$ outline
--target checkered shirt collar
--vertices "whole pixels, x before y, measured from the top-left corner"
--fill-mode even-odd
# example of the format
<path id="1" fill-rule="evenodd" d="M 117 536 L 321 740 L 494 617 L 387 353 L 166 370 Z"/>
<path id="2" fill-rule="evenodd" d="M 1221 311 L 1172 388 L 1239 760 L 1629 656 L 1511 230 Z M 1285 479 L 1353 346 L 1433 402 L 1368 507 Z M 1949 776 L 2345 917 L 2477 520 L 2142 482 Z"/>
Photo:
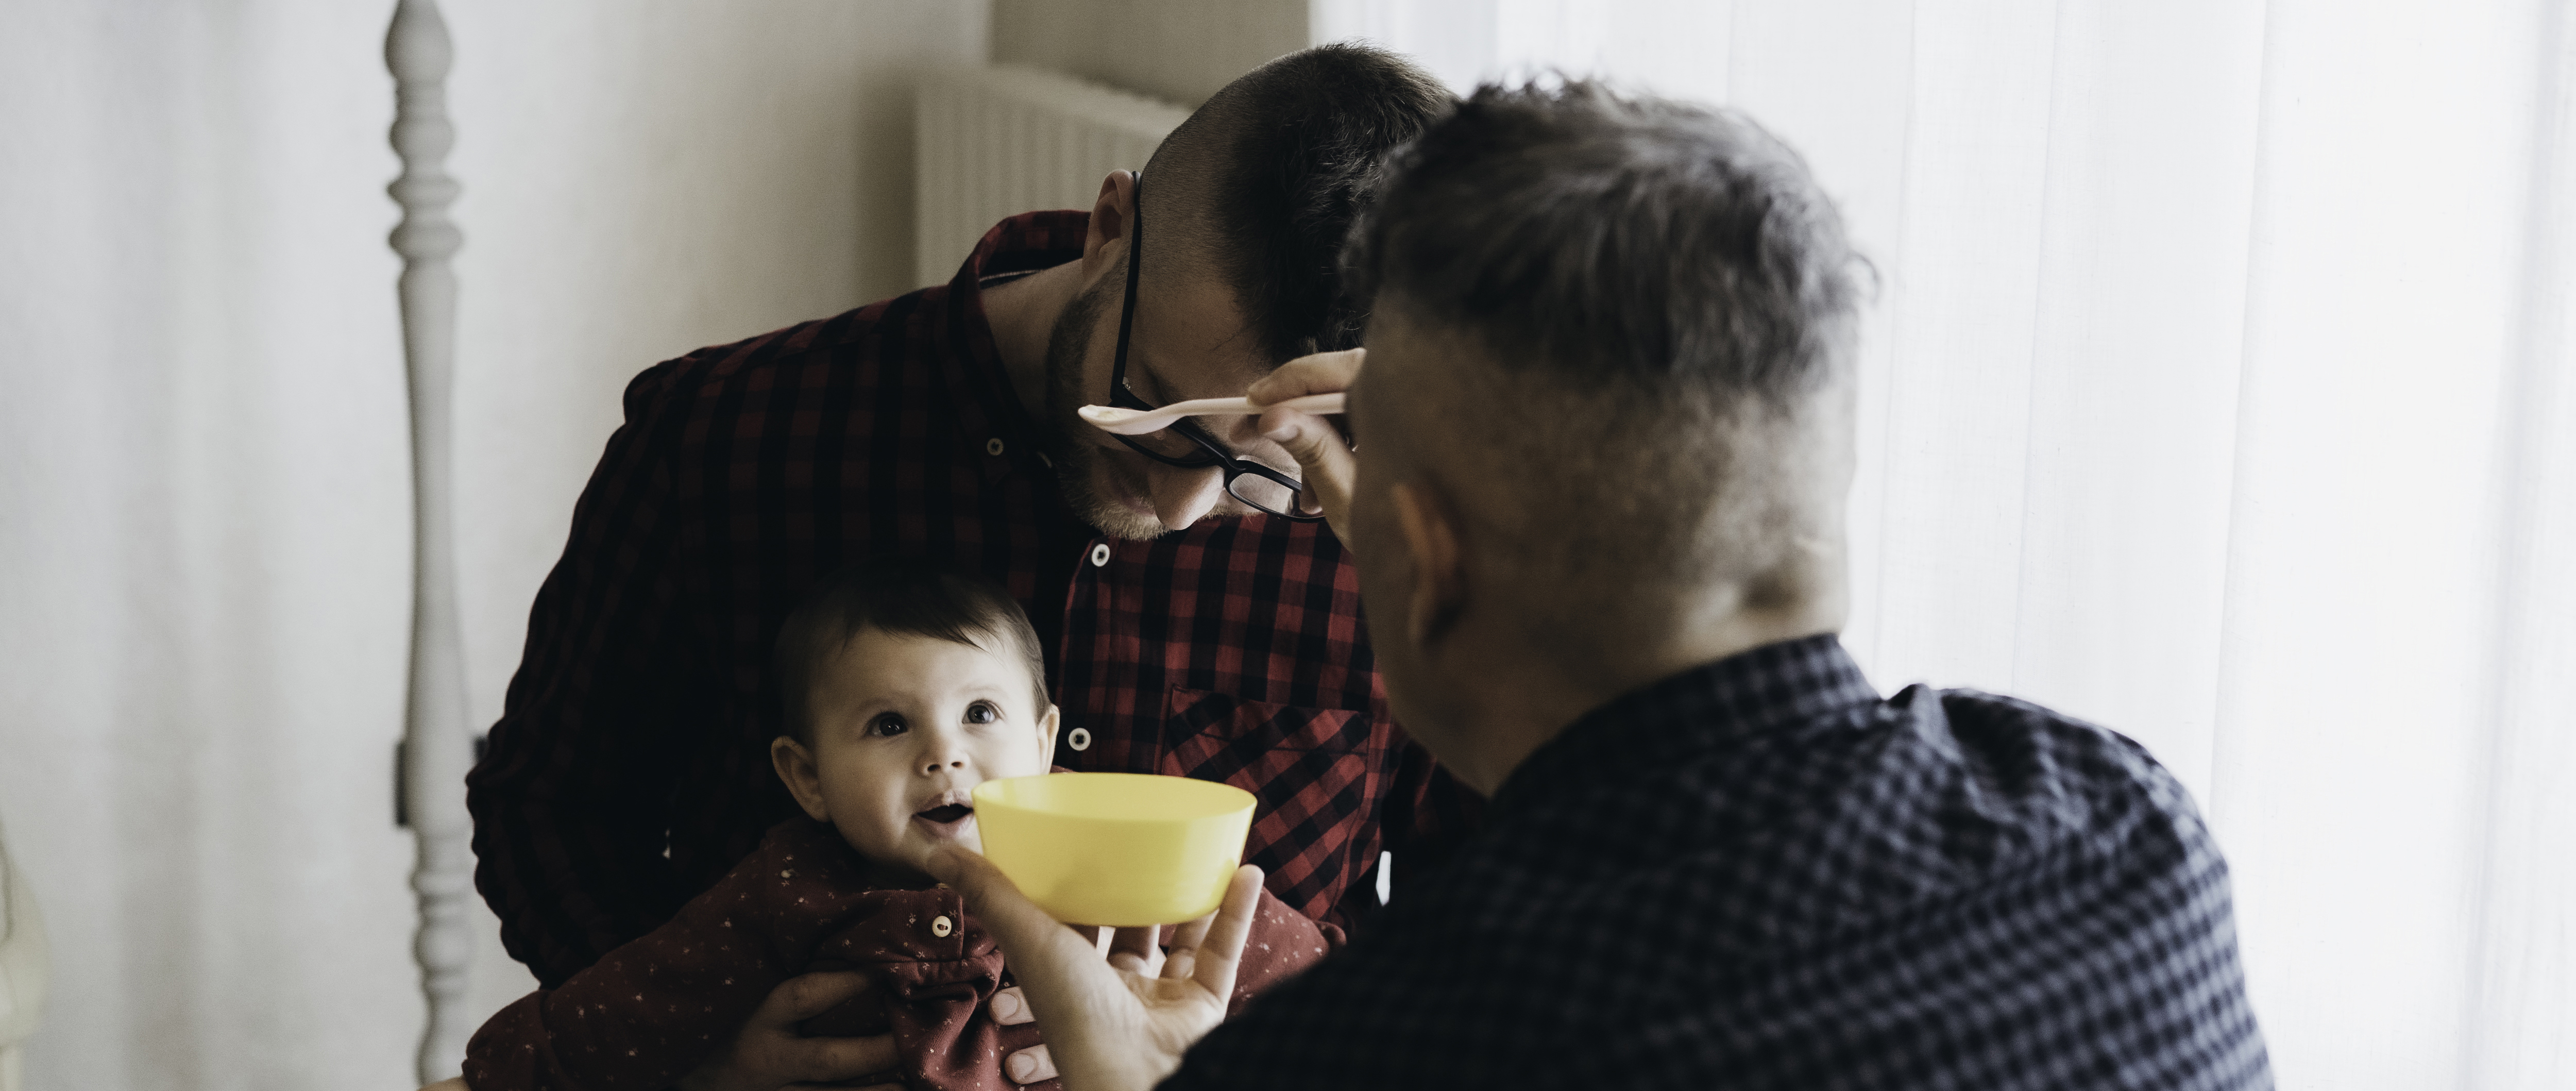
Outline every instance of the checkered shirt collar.
<path id="1" fill-rule="evenodd" d="M 1525 759 L 1494 795 L 1492 814 L 1497 817 L 1529 806 L 1596 776 L 1602 754 L 1616 755 L 1621 765 L 1655 767 L 1720 744 L 1877 702 L 1882 698 L 1832 633 L 1764 645 L 1669 677 L 1622 695 L 1584 715 Z"/>
<path id="2" fill-rule="evenodd" d="M 1008 217 L 989 229 L 950 280 L 936 329 L 942 356 L 954 362 L 951 375 L 998 428 L 1015 443 L 1029 443 L 1046 434 L 1046 427 L 1027 412 L 1008 378 L 983 305 L 983 280 L 1035 272 L 1080 259 L 1089 214 L 1076 211 L 1041 211 Z"/>

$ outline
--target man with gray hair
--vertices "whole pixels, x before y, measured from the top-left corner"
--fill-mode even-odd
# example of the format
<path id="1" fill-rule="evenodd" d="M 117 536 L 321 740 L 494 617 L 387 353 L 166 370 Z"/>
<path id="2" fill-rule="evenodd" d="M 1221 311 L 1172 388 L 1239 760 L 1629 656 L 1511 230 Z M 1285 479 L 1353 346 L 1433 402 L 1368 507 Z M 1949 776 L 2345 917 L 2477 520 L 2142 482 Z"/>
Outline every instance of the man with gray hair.
<path id="1" fill-rule="evenodd" d="M 935 864 L 1004 942 L 1070 1089 L 1319 1087 L 2240 1088 L 2269 1086 L 2268 1060 L 2243 990 L 2225 865 L 2184 789 L 2133 741 L 2016 699 L 1916 686 L 1882 699 L 1836 640 L 1846 608 L 1844 502 L 1853 469 L 1854 344 L 1860 271 L 1835 211 L 1793 152 L 1740 117 L 1573 84 L 1482 91 L 1393 157 L 1387 190 L 1349 245 L 1350 274 L 1377 294 L 1366 351 L 1297 361 L 1253 390 L 1257 403 L 1348 385 L 1360 459 L 1316 419 L 1277 409 L 1263 419 L 1358 558 L 1366 616 L 1396 714 L 1463 782 L 1491 798 L 1487 828 L 1352 944 L 1218 1028 L 1258 874 L 1246 867 L 1216 919 L 1184 932 L 1156 973 L 1137 937 L 1122 938 L 1112 970 L 975 855 L 955 852 Z"/>

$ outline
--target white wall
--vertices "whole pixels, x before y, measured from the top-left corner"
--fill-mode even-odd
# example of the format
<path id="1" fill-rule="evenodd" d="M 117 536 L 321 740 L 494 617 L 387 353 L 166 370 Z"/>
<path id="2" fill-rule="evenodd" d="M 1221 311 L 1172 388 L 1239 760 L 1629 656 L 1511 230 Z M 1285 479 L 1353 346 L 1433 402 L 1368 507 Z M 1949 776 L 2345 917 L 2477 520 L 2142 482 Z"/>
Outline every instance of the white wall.
<path id="1" fill-rule="evenodd" d="M 1237 77 L 1268 60 L 1311 45 L 1309 0 L 991 0 L 991 60 L 1053 69 L 1142 94 L 1194 107 Z"/>
<path id="2" fill-rule="evenodd" d="M 400 729 L 409 560 L 401 365 L 388 249 L 391 92 L 380 49 L 390 5 L 278 0 L 0 6 L 0 503 L 0 814 L 51 925 L 57 978 L 48 1022 L 29 1045 L 34 1089 L 405 1087 L 420 1012 L 408 950 L 410 841 L 390 825 L 390 752 Z M 459 60 L 450 84 L 460 181 L 459 499 L 470 694 L 478 721 L 496 716 L 535 588 L 561 547 L 572 501 L 611 428 L 626 377 L 662 358 L 902 291 L 911 262 L 908 71 L 921 64 L 981 59 L 982 6 L 930 0 L 511 4 L 447 0 Z M 477 998 L 496 1004 L 526 985 L 485 936 Z"/>

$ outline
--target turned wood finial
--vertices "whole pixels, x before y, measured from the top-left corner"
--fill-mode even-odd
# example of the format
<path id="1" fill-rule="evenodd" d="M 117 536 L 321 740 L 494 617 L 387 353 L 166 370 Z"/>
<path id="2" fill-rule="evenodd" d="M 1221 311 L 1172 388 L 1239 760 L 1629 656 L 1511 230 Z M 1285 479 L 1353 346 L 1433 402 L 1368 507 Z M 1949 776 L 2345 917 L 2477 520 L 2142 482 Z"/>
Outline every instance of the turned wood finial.
<path id="1" fill-rule="evenodd" d="M 443 168 L 455 134 L 446 112 L 443 83 L 452 63 L 451 42 L 434 0 L 399 0 L 386 41 L 386 58 L 397 87 L 397 115 L 389 136 L 404 169 L 388 190 L 404 214 L 388 242 L 406 261 L 399 285 L 409 386 L 415 510 L 415 577 L 408 701 L 401 762 L 402 812 L 416 835 L 417 855 L 412 880 L 421 917 L 414 947 L 429 1013 L 415 1063 L 424 1085 L 458 1073 L 469 1031 L 463 1006 L 465 975 L 472 947 L 469 919 L 471 859 L 463 780 L 471 762 L 471 730 L 465 705 L 460 630 L 456 599 L 453 525 L 451 392 L 456 284 L 448 261 L 461 244 L 461 234 L 445 213 L 461 189 Z"/>

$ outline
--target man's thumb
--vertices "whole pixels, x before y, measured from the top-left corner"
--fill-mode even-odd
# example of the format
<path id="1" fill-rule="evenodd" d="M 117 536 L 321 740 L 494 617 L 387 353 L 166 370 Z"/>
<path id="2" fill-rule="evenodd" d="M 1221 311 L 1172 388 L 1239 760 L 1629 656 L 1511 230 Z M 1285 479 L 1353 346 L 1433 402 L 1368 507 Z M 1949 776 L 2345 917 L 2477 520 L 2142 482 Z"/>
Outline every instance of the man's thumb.
<path id="1" fill-rule="evenodd" d="M 1296 410 L 1274 409 L 1264 419 L 1264 436 L 1276 443 L 1302 465 L 1312 469 L 1327 437 L 1338 443 L 1339 436 L 1319 418 Z"/>
<path id="2" fill-rule="evenodd" d="M 933 850 L 924 862 L 924 870 L 936 881 L 960 889 L 961 893 L 968 893 L 968 887 L 978 877 L 967 874 L 973 863 L 983 863 L 979 855 L 972 862 L 965 851 L 953 845 L 943 845 Z"/>

